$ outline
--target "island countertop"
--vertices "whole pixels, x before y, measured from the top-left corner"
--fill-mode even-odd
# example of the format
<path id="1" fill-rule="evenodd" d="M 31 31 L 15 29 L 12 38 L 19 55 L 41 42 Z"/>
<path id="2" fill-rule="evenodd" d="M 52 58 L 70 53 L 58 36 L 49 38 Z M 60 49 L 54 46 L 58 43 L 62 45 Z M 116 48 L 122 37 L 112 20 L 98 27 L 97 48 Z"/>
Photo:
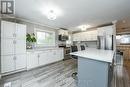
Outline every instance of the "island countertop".
<path id="1" fill-rule="evenodd" d="M 70 55 L 73 55 L 78 56 L 83 58 L 87 58 L 100 61 L 112 63 L 115 51 L 110 50 L 106 50 L 93 48 L 86 48 L 86 50 L 75 52 L 70 53 Z"/>

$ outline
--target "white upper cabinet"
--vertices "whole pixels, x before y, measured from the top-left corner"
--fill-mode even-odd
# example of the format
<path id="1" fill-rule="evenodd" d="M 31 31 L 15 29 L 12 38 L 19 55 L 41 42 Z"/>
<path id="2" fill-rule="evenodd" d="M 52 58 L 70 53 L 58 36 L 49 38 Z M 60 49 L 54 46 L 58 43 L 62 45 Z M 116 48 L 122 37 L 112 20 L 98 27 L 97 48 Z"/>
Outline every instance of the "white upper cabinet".
<path id="1" fill-rule="evenodd" d="M 1 43 L 1 55 L 5 55 L 16 54 L 25 54 L 26 52 L 26 25 L 16 23 L 4 21 L 1 21 L 1 38 L 2 36 Z"/>
<path id="2" fill-rule="evenodd" d="M 15 38 L 16 34 L 15 36 L 15 32 L 16 24 L 12 22 L 2 21 L 1 22 L 1 37 L 4 38 Z"/>
<path id="3" fill-rule="evenodd" d="M 26 25 L 20 24 L 16 24 L 16 38 L 19 39 L 26 40 Z"/>
<path id="4" fill-rule="evenodd" d="M 93 41 L 97 40 L 97 30 L 93 30 L 93 31 L 82 32 L 73 34 L 73 41 Z"/>
<path id="5" fill-rule="evenodd" d="M 113 35 L 113 31 L 114 33 L 113 29 L 114 31 L 113 26 L 104 26 L 106 27 L 102 27 L 98 28 L 98 36 L 111 35 Z"/>
<path id="6" fill-rule="evenodd" d="M 105 31 L 104 28 L 98 28 L 98 36 L 104 36 L 105 35 Z"/>
<path id="7" fill-rule="evenodd" d="M 113 35 L 114 34 L 114 30 L 113 26 L 108 26 L 104 29 L 107 29 L 105 30 L 107 35 Z"/>
<path id="8" fill-rule="evenodd" d="M 67 30 L 60 29 L 59 31 L 58 29 L 58 34 L 61 35 L 67 35 L 68 37 L 69 34 Z"/>

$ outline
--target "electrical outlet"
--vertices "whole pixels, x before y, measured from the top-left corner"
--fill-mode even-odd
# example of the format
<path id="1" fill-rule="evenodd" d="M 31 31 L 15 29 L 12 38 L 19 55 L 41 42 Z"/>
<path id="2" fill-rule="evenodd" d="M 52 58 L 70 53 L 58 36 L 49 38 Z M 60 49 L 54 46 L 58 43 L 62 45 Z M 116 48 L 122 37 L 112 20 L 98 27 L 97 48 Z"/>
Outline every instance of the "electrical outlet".
<path id="1" fill-rule="evenodd" d="M 5 87 L 11 87 L 11 82 L 7 82 L 9 83 L 5 83 L 4 86 Z"/>

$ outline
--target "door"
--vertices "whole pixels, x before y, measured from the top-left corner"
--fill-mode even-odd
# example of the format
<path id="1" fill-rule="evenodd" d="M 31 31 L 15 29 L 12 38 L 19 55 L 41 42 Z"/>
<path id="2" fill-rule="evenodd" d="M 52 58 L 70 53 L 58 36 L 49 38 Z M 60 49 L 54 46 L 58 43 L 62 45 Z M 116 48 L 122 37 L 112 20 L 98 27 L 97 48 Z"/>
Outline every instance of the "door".
<path id="1" fill-rule="evenodd" d="M 15 59 L 14 55 L 10 55 L 6 56 L 1 56 L 1 73 L 3 73 L 10 72 L 15 70 Z"/>
<path id="2" fill-rule="evenodd" d="M 26 54 L 22 54 L 24 55 L 16 55 L 16 70 L 17 70 L 21 69 L 26 68 Z"/>
<path id="3" fill-rule="evenodd" d="M 27 69 L 29 69 L 34 68 L 38 66 L 38 53 L 34 52 L 27 52 Z"/>
<path id="4" fill-rule="evenodd" d="M 15 47 L 14 49 L 15 44 L 15 40 L 11 39 L 1 39 L 1 55 L 7 55 L 14 54 L 14 51 Z"/>
<path id="5" fill-rule="evenodd" d="M 26 25 L 20 24 L 16 24 L 16 38 L 19 39 L 26 40 Z"/>
<path id="6" fill-rule="evenodd" d="M 21 40 L 17 39 L 16 41 L 15 50 L 15 54 L 25 54 L 26 52 L 26 40 Z"/>
<path id="7" fill-rule="evenodd" d="M 15 29 L 16 27 L 15 26 L 16 24 L 12 22 L 2 21 L 1 24 L 1 37 L 4 38 L 15 38 Z"/>

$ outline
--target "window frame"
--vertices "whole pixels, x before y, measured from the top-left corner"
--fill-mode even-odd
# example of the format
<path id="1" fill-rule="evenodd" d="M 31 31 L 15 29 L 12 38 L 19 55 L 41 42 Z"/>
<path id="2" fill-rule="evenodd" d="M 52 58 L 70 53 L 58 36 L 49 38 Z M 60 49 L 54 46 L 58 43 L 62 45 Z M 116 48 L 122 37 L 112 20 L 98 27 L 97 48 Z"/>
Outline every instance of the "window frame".
<path id="1" fill-rule="evenodd" d="M 54 43 L 50 44 L 42 43 L 44 44 L 38 44 L 36 41 L 36 47 L 51 47 L 56 46 L 56 37 L 55 39 L 56 35 L 55 37 L 55 31 L 47 30 L 42 29 L 38 28 L 33 29 L 35 30 L 35 35 L 37 40 L 37 32 L 39 32 L 52 33 L 53 35 Z"/>

